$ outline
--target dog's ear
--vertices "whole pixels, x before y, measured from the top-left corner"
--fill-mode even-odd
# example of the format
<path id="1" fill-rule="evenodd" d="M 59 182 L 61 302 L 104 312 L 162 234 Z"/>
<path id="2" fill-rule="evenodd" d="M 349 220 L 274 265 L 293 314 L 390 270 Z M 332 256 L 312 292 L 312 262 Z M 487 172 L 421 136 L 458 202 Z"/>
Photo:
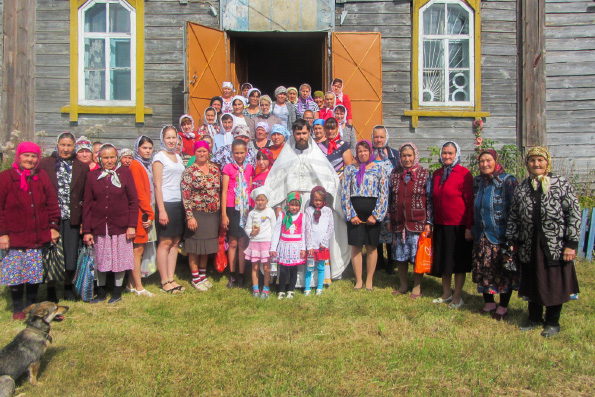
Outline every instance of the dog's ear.
<path id="1" fill-rule="evenodd" d="M 29 306 L 22 311 L 26 314 L 28 314 L 35 308 L 36 304 L 33 304 Z"/>

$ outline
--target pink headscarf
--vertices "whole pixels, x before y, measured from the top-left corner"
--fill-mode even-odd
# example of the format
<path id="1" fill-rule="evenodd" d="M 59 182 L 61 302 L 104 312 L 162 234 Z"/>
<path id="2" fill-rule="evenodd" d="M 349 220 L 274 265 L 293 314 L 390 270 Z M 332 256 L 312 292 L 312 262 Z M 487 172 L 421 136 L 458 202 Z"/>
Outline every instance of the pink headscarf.
<path id="1" fill-rule="evenodd" d="M 40 147 L 36 144 L 32 142 L 22 142 L 17 148 L 15 157 L 15 161 L 12 166 L 19 174 L 21 178 L 20 181 L 20 189 L 26 192 L 29 190 L 29 184 L 27 183 L 27 179 L 31 174 L 33 170 L 22 170 L 20 167 L 20 155 L 26 153 L 32 153 L 37 155 L 39 160 L 41 156 L 41 151 Z M 38 180 L 38 176 L 34 175 L 32 180 Z M 35 167 L 36 169 L 39 163 L 39 161 Z"/>
<path id="2" fill-rule="evenodd" d="M 203 148 L 210 152 L 210 147 L 207 141 L 202 140 L 200 141 L 196 141 L 194 144 L 193 150 L 195 153 L 197 149 L 202 147 Z"/>

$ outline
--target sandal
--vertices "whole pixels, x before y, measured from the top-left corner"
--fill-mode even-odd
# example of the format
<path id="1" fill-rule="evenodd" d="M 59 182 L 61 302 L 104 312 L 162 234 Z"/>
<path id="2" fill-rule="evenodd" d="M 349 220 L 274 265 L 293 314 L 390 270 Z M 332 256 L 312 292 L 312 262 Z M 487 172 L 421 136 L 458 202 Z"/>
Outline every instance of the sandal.
<path id="1" fill-rule="evenodd" d="M 171 294 L 177 294 L 181 292 L 178 287 L 174 287 L 170 289 L 164 289 L 165 286 L 173 282 L 174 281 L 168 281 L 166 282 L 161 284 L 161 286 L 160 291 Z"/>
<path id="2" fill-rule="evenodd" d="M 150 298 L 154 296 L 154 294 L 149 291 L 145 289 L 141 290 L 135 290 L 135 296 L 146 296 Z"/>
<path id="3" fill-rule="evenodd" d="M 175 280 L 170 280 L 170 283 L 174 283 L 177 285 L 173 288 L 178 290 L 180 291 L 183 292 L 185 291 L 185 288 L 177 283 L 176 284 Z"/>

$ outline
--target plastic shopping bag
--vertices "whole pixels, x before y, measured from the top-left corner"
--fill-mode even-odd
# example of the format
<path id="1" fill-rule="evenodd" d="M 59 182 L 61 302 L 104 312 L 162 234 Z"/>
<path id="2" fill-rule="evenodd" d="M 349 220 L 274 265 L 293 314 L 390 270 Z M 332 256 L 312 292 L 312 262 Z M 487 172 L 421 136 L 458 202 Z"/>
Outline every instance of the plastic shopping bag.
<path id="1" fill-rule="evenodd" d="M 219 250 L 216 255 L 215 266 L 217 271 L 221 273 L 224 271 L 228 264 L 228 261 L 226 253 L 226 246 L 225 239 L 226 231 L 222 226 L 220 229 L 218 241 L 219 245 Z M 239 253 L 239 255 L 243 255 L 243 253 Z"/>
<path id="2" fill-rule="evenodd" d="M 92 300 L 94 295 L 95 263 L 95 251 L 93 247 L 86 246 L 80 251 L 77 263 L 77 267 L 73 281 L 75 293 L 84 301 L 88 302 Z"/>
<path id="3" fill-rule="evenodd" d="M 428 273 L 431 271 L 433 258 L 432 241 L 431 237 L 428 237 L 427 233 L 423 232 L 420 237 L 418 243 L 418 247 L 415 260 L 414 272 L 419 274 Z"/>
<path id="4" fill-rule="evenodd" d="M 141 277 L 144 278 L 149 277 L 157 271 L 156 252 L 156 246 L 155 242 L 147 242 L 145 246 L 141 262 Z"/>

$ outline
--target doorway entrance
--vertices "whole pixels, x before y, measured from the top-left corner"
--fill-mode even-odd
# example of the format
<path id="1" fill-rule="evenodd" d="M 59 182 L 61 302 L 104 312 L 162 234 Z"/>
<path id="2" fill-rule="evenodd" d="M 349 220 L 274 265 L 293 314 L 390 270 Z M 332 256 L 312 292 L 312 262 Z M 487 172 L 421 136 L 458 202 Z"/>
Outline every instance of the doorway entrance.
<path id="1" fill-rule="evenodd" d="M 274 101 L 274 90 L 280 85 L 299 88 L 301 84 L 306 83 L 310 84 L 313 91 L 319 90 L 326 91 L 328 70 L 326 53 L 327 33 L 279 33 L 275 32 L 267 33 L 228 32 L 230 48 L 230 61 L 233 75 L 237 76 L 238 86 L 245 82 L 249 82 L 255 87 L 260 89 L 263 94 L 269 94 Z"/>

